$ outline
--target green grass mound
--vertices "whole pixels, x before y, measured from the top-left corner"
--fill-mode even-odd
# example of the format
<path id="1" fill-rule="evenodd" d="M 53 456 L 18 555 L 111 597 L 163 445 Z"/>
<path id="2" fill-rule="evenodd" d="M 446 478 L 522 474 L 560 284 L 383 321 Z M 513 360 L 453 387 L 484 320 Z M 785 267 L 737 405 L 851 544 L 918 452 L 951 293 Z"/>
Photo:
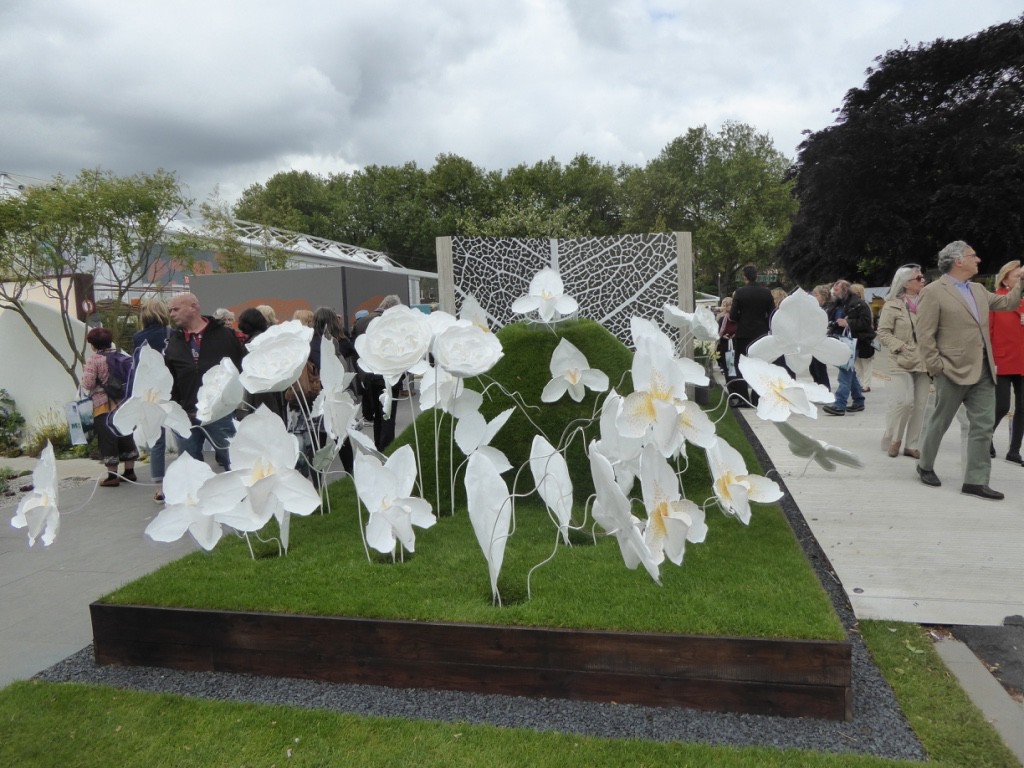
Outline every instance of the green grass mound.
<path id="1" fill-rule="evenodd" d="M 276 545 L 255 543 L 256 560 L 244 541 L 230 536 L 212 552 L 192 554 L 120 589 L 104 600 L 115 603 L 438 621 L 812 639 L 843 639 L 844 632 L 778 506 L 755 506 L 749 528 L 708 505 L 709 534 L 704 544 L 688 546 L 682 568 L 664 563 L 660 588 L 643 569 L 626 570 L 614 538 L 594 536 L 584 508 L 592 490 L 584 447 L 599 431 L 595 422 L 568 445 L 568 460 L 574 483 L 573 547 L 558 543 L 556 526 L 536 494 L 516 500 L 514 533 L 508 542 L 499 584 L 503 605 L 492 605 L 487 567 L 464 507 L 463 470 L 457 475 L 455 515 L 447 492 L 451 419 L 445 415 L 439 430 L 438 451 L 434 453 L 434 414 L 427 412 L 417 422 L 425 495 L 437 506 L 435 478 L 442 479 L 441 517 L 433 528 L 416 531 L 416 550 L 397 562 L 375 553 L 368 559 L 361 538 L 362 525 L 350 479 L 330 486 L 330 514 L 293 519 L 289 555 L 278 558 Z M 518 392 L 528 405 L 540 404 L 539 393 L 550 377 L 548 359 L 563 334 L 586 355 L 592 367 L 603 369 L 620 392 L 628 388 L 629 351 L 596 323 L 582 321 L 557 326 L 557 331 L 522 325 L 508 326 L 500 332 L 506 355 L 492 375 L 506 390 Z M 538 427 L 554 445 L 581 420 L 590 423 L 605 393 L 589 393 L 580 405 L 568 399 L 513 416 L 493 444 L 504 450 L 515 467 L 525 463 Z M 689 446 L 685 475 L 687 496 L 700 505 L 712 496 L 710 474 L 702 451 Z M 718 433 L 742 453 L 751 472 L 761 472 L 755 457 L 730 412 L 718 424 Z M 484 406 L 488 420 L 510 405 L 508 399 L 492 386 Z M 515 487 L 520 494 L 532 491 L 533 479 L 526 468 Z M 414 443 L 414 429 L 408 429 L 400 441 Z M 455 467 L 465 459 L 455 446 Z M 505 475 L 511 489 L 514 471 Z"/>

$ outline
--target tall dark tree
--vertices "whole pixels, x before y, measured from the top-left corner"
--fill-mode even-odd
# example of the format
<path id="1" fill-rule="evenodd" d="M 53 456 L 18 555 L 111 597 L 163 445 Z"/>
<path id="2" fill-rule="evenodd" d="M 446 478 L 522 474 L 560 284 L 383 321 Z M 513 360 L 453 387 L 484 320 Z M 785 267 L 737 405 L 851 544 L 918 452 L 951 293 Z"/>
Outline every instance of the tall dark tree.
<path id="1" fill-rule="evenodd" d="M 794 279 L 809 282 L 841 276 L 860 276 L 872 283 L 885 283 L 898 265 L 911 262 L 933 265 L 937 251 L 950 240 L 965 239 L 977 249 L 985 270 L 994 271 L 1006 260 L 1019 257 L 1024 247 L 1024 16 L 959 40 L 944 40 L 890 51 L 877 59 L 863 87 L 848 91 L 834 125 L 808 136 L 801 145 L 795 171 L 799 213 L 777 256 Z"/>

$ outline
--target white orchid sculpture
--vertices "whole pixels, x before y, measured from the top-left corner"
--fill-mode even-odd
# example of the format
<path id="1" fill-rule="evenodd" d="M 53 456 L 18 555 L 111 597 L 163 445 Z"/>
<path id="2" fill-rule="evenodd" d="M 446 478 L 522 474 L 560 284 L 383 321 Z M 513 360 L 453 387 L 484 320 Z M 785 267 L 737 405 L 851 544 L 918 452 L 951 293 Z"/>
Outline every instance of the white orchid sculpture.
<path id="1" fill-rule="evenodd" d="M 850 355 L 849 348 L 841 341 L 827 336 L 828 317 L 816 299 L 798 288 L 794 293 L 785 298 L 770 319 L 771 334 L 756 341 L 748 348 L 747 355 L 771 362 L 784 356 L 788 366 L 798 375 L 807 372 L 812 357 L 826 364 L 841 365 L 846 363 Z"/>
<path id="2" fill-rule="evenodd" d="M 375 550 L 384 554 L 394 555 L 398 542 L 409 552 L 415 552 L 415 533 L 412 527 L 431 528 L 436 522 L 430 503 L 421 498 L 412 496 L 412 490 L 417 476 L 416 459 L 411 446 L 405 445 L 400 448 L 383 463 L 371 456 L 364 454 L 357 455 L 354 464 L 354 480 L 359 498 L 369 511 L 369 519 L 366 526 L 366 543 Z"/>
<path id="3" fill-rule="evenodd" d="M 596 393 L 608 390 L 609 382 L 607 374 L 599 370 L 591 368 L 584 354 L 566 338 L 562 338 L 552 354 L 550 368 L 552 378 L 544 388 L 541 395 L 542 402 L 549 403 L 557 401 L 568 392 L 572 400 L 578 403 L 582 401 L 587 387 Z"/>
<path id="4" fill-rule="evenodd" d="M 644 449 L 641 459 L 641 480 L 644 504 L 648 514 L 648 519 L 645 528 L 645 541 L 652 555 L 660 564 L 662 557 L 677 565 L 682 564 L 686 542 L 700 543 L 704 541 L 707 533 L 704 510 L 691 501 L 682 499 L 678 477 L 653 444 L 648 444 Z"/>
<path id="5" fill-rule="evenodd" d="M 719 334 L 718 324 L 712 312 L 706 306 L 701 306 L 691 313 L 686 312 L 676 306 L 666 304 L 663 308 L 665 323 L 679 328 L 686 333 L 692 334 L 693 338 L 698 341 L 717 341 Z"/>
<path id="6" fill-rule="evenodd" d="M 12 528 L 26 528 L 30 547 L 40 538 L 46 547 L 52 544 L 60 528 L 59 498 L 57 481 L 56 462 L 52 446 L 48 440 L 32 473 L 33 490 L 21 499 L 11 520 Z"/>
<path id="7" fill-rule="evenodd" d="M 244 391 L 238 370 L 230 358 L 225 357 L 216 365 L 205 372 L 197 397 L 197 406 L 196 417 L 203 426 L 233 413 L 243 401 Z"/>
<path id="8" fill-rule="evenodd" d="M 248 353 L 243 359 L 240 379 L 243 386 L 250 393 L 280 392 L 291 386 L 299 377 L 308 359 L 313 330 L 296 320 L 291 320 L 270 327 L 247 344 Z"/>
<path id="9" fill-rule="evenodd" d="M 215 474 L 208 464 L 184 454 L 168 466 L 164 480 L 165 506 L 145 530 L 145 534 L 155 541 L 166 542 L 178 541 L 187 531 L 204 550 L 212 550 L 221 539 L 224 525 L 243 531 L 258 530 L 259 526 L 246 499 L 247 489 L 240 478 Z"/>
<path id="10" fill-rule="evenodd" d="M 748 525 L 751 517 L 750 502 L 763 503 L 771 503 L 779 500 L 784 494 L 776 483 L 761 476 L 748 474 L 744 460 L 737 450 L 719 438 L 713 446 L 705 451 L 713 477 L 713 488 L 715 496 L 723 512 L 737 518 L 743 525 Z"/>
<path id="11" fill-rule="evenodd" d="M 562 317 L 575 313 L 578 309 L 577 300 L 564 294 L 564 284 L 558 272 L 549 268 L 543 268 L 532 278 L 527 295 L 515 300 L 511 306 L 511 312 L 518 314 L 526 314 L 537 312 L 542 322 L 547 323 L 558 320 Z"/>
<path id="12" fill-rule="evenodd" d="M 565 544 L 569 544 L 568 532 L 571 519 L 573 498 L 573 488 L 565 458 L 542 436 L 536 435 L 532 442 L 529 464 L 536 486 L 537 491 L 556 521 L 559 532 Z"/>
<path id="13" fill-rule="evenodd" d="M 333 343 L 329 336 L 321 337 L 320 350 L 320 376 L 322 388 L 311 406 L 311 417 L 323 416 L 323 429 L 335 444 L 339 449 L 346 438 L 348 430 L 354 423 L 359 408 L 348 389 L 355 374 L 347 371 L 335 352 Z"/>
<path id="14" fill-rule="evenodd" d="M 133 375 L 132 395 L 118 406 L 112 418 L 113 426 L 122 434 L 132 434 L 137 445 L 144 448 L 151 446 L 161 437 L 161 429 L 166 426 L 183 437 L 188 437 L 192 426 L 188 416 L 179 404 L 170 400 L 173 379 L 160 354 L 147 345 L 141 349 Z"/>
<path id="15" fill-rule="evenodd" d="M 478 410 L 463 407 L 457 410 L 458 419 L 453 437 L 462 452 L 468 457 L 475 453 L 484 454 L 501 474 L 513 468 L 505 454 L 489 444 L 515 411 L 514 407 L 507 409 L 494 418 L 490 423 Z"/>
<path id="16" fill-rule="evenodd" d="M 741 356 L 739 363 L 740 372 L 746 381 L 759 395 L 757 410 L 758 417 L 764 420 L 778 422 L 786 421 L 792 413 L 817 419 L 817 409 L 812 403 L 832 402 L 835 396 L 824 386 L 793 379 L 784 368 L 754 357 Z"/>

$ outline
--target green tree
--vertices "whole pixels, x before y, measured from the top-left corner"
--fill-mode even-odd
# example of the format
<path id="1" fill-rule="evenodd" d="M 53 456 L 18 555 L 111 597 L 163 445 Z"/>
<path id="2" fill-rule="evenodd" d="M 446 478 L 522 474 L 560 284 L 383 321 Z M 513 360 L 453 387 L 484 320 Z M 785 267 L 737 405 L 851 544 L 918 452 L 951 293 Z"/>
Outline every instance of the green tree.
<path id="1" fill-rule="evenodd" d="M 704 126 L 692 129 L 668 144 L 644 169 L 622 167 L 624 232 L 665 231 L 692 231 L 695 250 L 695 285 L 714 291 L 719 284 L 732 285 L 737 268 L 748 261 L 763 267 L 770 266 L 773 253 L 788 231 L 796 207 L 786 175 L 790 162 L 774 148 L 771 138 L 748 125 L 729 122 L 715 136 Z"/>
<path id="2" fill-rule="evenodd" d="M 338 239 L 338 225 L 335 215 L 335 199 L 332 189 L 331 181 L 318 175 L 302 171 L 288 171 L 275 174 L 264 184 L 255 184 L 245 189 L 234 207 L 234 216 L 240 219 L 330 239 Z"/>
<path id="3" fill-rule="evenodd" d="M 1024 245 L 1024 48 L 1024 21 L 1024 16 L 959 40 L 943 40 L 892 50 L 877 58 L 863 87 L 848 91 L 834 125 L 809 135 L 801 145 L 795 169 L 800 211 L 778 254 L 791 276 L 810 282 L 825 278 L 861 276 L 872 283 L 885 283 L 897 266 L 909 262 L 932 264 L 940 247 L 954 239 L 968 240 L 978 251 L 992 272 L 1006 260 L 1019 257 Z"/>
<path id="4" fill-rule="evenodd" d="M 189 205 L 174 174 L 162 171 L 122 178 L 101 170 L 84 170 L 71 182 L 59 176 L 44 186 L 30 187 L 20 196 L 0 199 L 0 273 L 4 281 L 0 287 L 0 307 L 19 314 L 39 341 L 78 386 L 77 368 L 85 361 L 85 339 L 76 334 L 72 325 L 72 277 L 76 274 L 93 274 L 96 286 L 109 294 L 111 311 L 106 321 L 120 340 L 127 334 L 127 321 L 132 312 L 126 299 L 137 285 L 152 280 L 159 267 L 160 250 L 170 221 Z M 64 334 L 63 340 L 47 338 L 32 321 L 25 303 L 29 286 L 39 286 L 60 305 Z"/>

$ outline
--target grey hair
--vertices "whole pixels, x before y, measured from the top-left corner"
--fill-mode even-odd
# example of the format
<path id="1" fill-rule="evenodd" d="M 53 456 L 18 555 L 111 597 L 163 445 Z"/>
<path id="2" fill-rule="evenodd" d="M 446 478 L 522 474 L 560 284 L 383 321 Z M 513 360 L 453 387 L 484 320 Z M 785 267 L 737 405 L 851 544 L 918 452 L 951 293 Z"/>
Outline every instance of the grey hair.
<path id="1" fill-rule="evenodd" d="M 376 310 L 383 311 L 402 304 L 400 296 L 393 294 L 385 296 Z"/>
<path id="2" fill-rule="evenodd" d="M 886 297 L 887 300 L 891 300 L 898 299 L 904 295 L 906 289 L 906 285 L 915 271 L 920 271 L 915 267 L 906 266 L 898 268 L 893 277 L 889 291 Z"/>
<path id="3" fill-rule="evenodd" d="M 949 272 L 957 260 L 963 257 L 969 246 L 965 241 L 958 240 L 952 242 L 947 245 L 938 253 L 937 262 L 938 269 L 944 274 Z"/>
<path id="4" fill-rule="evenodd" d="M 234 321 L 235 317 L 234 312 L 225 308 L 217 308 L 214 313 L 214 318 L 221 321 Z"/>

